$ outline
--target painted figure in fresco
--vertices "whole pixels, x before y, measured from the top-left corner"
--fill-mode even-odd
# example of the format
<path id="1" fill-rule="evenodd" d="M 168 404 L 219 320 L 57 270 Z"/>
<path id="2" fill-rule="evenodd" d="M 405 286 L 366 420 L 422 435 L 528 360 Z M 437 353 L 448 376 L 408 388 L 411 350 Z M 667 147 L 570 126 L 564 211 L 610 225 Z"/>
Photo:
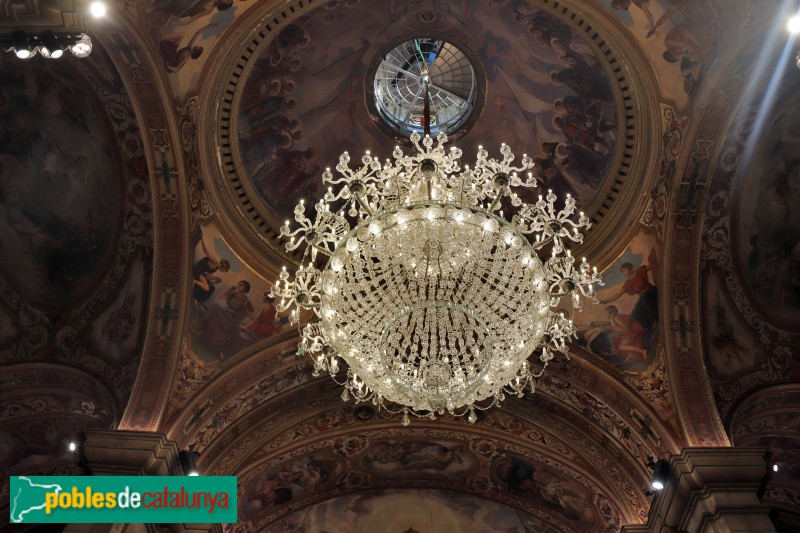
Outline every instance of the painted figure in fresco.
<path id="1" fill-rule="evenodd" d="M 523 496 L 532 496 L 536 499 L 540 498 L 550 507 L 572 520 L 580 520 L 582 516 L 585 505 L 579 496 L 569 489 L 564 488 L 560 479 L 552 475 L 540 475 L 538 480 L 536 474 L 536 468 L 516 458 L 512 458 L 511 465 L 503 479 L 506 483 L 509 492 Z"/>
<path id="2" fill-rule="evenodd" d="M 174 33 L 161 36 L 159 44 L 159 52 L 165 64 L 167 71 L 171 73 L 176 72 L 185 65 L 187 61 L 199 58 L 203 51 L 203 48 L 199 46 L 194 46 L 194 43 L 205 29 L 211 26 L 216 26 L 216 23 L 211 23 L 197 30 L 186 46 L 180 46 L 184 38 L 184 33 Z"/>
<path id="3" fill-rule="evenodd" d="M 219 271 L 224 273 L 230 271 L 230 264 L 228 260 L 224 259 L 220 259 L 213 255 L 207 248 L 201 236 L 200 240 L 204 256 L 194 264 L 193 271 L 193 298 L 199 303 L 203 303 L 210 299 L 216 289 L 215 285 L 221 281 L 219 277 L 214 274 Z"/>
<path id="4" fill-rule="evenodd" d="M 263 303 L 258 313 L 255 317 L 245 328 L 246 333 L 253 335 L 255 337 L 268 337 L 280 331 L 283 324 L 283 319 L 277 315 L 278 312 L 274 304 L 275 299 L 271 297 L 268 291 L 263 294 Z"/>
<path id="5" fill-rule="evenodd" d="M 297 475 L 286 469 L 283 469 L 276 474 L 265 478 L 258 490 L 251 497 L 250 502 L 250 506 L 256 510 L 263 510 L 273 506 L 282 504 L 291 500 L 293 496 L 293 491 L 290 485 L 293 479 Z"/>
<path id="6" fill-rule="evenodd" d="M 229 9 L 233 6 L 233 0 L 153 0 L 144 8 L 145 13 L 149 14 L 155 11 L 166 13 L 173 17 L 172 25 L 186 25 L 202 17 L 211 14 L 215 9 L 222 11 Z"/>
<path id="7" fill-rule="evenodd" d="M 534 467 L 516 459 L 512 459 L 511 467 L 508 472 L 506 481 L 509 492 L 520 495 L 528 495 L 536 490 L 536 482 L 534 478 L 534 474 L 536 470 Z"/>
<path id="8" fill-rule="evenodd" d="M 444 471 L 453 464 L 460 464 L 464 463 L 460 447 L 449 447 L 433 442 L 404 442 L 381 442 L 375 445 L 375 449 L 369 454 L 367 464 L 374 463 L 388 466 L 391 470 L 402 471 L 433 470 Z"/>
<path id="9" fill-rule="evenodd" d="M 294 199 L 299 192 L 307 186 L 310 179 L 314 178 L 313 174 L 309 173 L 309 161 L 314 158 L 315 152 L 312 147 L 305 150 L 278 150 L 273 161 L 265 167 L 265 175 L 277 176 L 281 177 L 274 197 L 281 200 Z"/>
<path id="10" fill-rule="evenodd" d="M 594 189 L 600 185 L 601 176 L 598 174 L 597 169 L 602 167 L 605 163 L 607 157 L 582 145 L 562 143 L 557 145 L 555 154 L 560 164 L 562 174 L 573 183 L 582 183 L 590 188 Z"/>
<path id="11" fill-rule="evenodd" d="M 717 301 L 713 308 L 715 320 L 716 331 L 710 332 L 709 339 L 711 346 L 725 357 L 722 366 L 729 367 L 734 359 L 740 364 L 744 361 L 748 352 L 745 346 L 741 345 L 736 335 L 736 329 L 734 325 L 727 316 L 724 309 L 719 300 L 719 296 L 717 296 Z"/>
<path id="12" fill-rule="evenodd" d="M 568 194 L 579 196 L 584 188 L 581 180 L 573 180 L 575 174 L 566 174 L 562 172 L 561 162 L 556 154 L 559 143 L 553 142 L 543 142 L 540 146 L 540 152 L 533 157 L 534 165 L 532 172 L 539 182 L 541 187 L 546 190 L 552 190 L 560 198 L 564 198 Z"/>
<path id="13" fill-rule="evenodd" d="M 252 317 L 253 307 L 247 296 L 251 287 L 249 281 L 241 280 L 237 285 L 220 294 L 219 298 L 225 299 L 225 308 L 218 304 L 209 306 L 208 310 L 202 319 L 200 336 L 203 343 L 212 348 L 221 350 L 240 338 L 240 323 L 248 316 Z M 224 358 L 222 352 L 219 357 Z"/>
<path id="14" fill-rule="evenodd" d="M 592 352 L 601 354 L 612 364 L 616 365 L 624 363 L 638 363 L 647 359 L 648 355 L 644 337 L 646 330 L 639 322 L 630 315 L 620 313 L 617 307 L 612 305 L 605 308 L 608 322 L 596 323 L 592 327 L 581 334 L 586 347 Z"/>
<path id="15" fill-rule="evenodd" d="M 767 188 L 773 193 L 776 200 L 781 204 L 784 209 L 783 222 L 787 221 L 791 212 L 789 203 L 789 199 L 800 191 L 800 159 L 793 158 L 786 162 L 782 162 L 778 171 L 773 179 L 767 184 Z"/>
<path id="16" fill-rule="evenodd" d="M 648 274 L 650 267 L 644 264 L 634 271 L 632 263 L 626 262 L 621 265 L 620 270 L 628 279 L 623 283 L 617 286 L 611 296 L 605 300 L 599 302 L 605 304 L 613 302 L 625 294 L 632 295 L 638 295 L 638 299 L 630 315 L 636 320 L 647 330 L 657 324 L 658 318 L 658 301 L 657 288 L 649 280 Z"/>
<path id="17" fill-rule="evenodd" d="M 665 50 L 662 57 L 667 62 L 680 64 L 681 73 L 684 78 L 684 90 L 688 94 L 701 82 L 701 61 L 705 55 L 706 51 L 713 43 L 716 36 L 715 28 L 709 23 L 699 22 L 687 22 L 674 27 L 666 35 L 664 40 Z"/>
<path id="18" fill-rule="evenodd" d="M 130 337 L 136 323 L 136 318 L 134 309 L 135 303 L 135 293 L 130 293 L 125 296 L 123 301 L 118 308 L 111 312 L 103 326 L 103 332 L 108 340 L 114 343 L 121 343 L 127 341 Z"/>
<path id="19" fill-rule="evenodd" d="M 655 19 L 652 13 L 650 12 L 649 7 L 650 0 L 612 0 L 610 5 L 613 9 L 622 10 L 629 10 L 630 6 L 634 5 L 644 13 L 648 21 L 647 28 L 654 28 L 655 24 Z"/>
<path id="20" fill-rule="evenodd" d="M 621 359 L 621 362 L 642 362 L 647 358 L 648 354 L 644 344 L 643 337 L 645 333 L 645 329 L 633 316 L 619 313 L 618 308 L 612 305 L 607 307 L 606 310 L 610 320 L 611 329 L 618 334 L 611 339 L 615 350 Z"/>
<path id="21" fill-rule="evenodd" d="M 563 132 L 567 139 L 571 144 L 580 145 L 599 154 L 601 149 L 606 153 L 611 152 L 611 146 L 599 133 L 615 129 L 615 125 L 606 122 L 598 124 L 590 121 L 586 121 L 584 117 L 555 116 L 552 120 L 552 124 L 555 130 Z"/>
<path id="22" fill-rule="evenodd" d="M 256 488 L 252 493 L 248 494 L 247 509 L 242 509 L 242 515 L 249 518 L 270 507 L 286 503 L 294 497 L 301 496 L 314 490 L 329 479 L 330 472 L 325 460 L 314 457 L 309 457 L 267 474 L 260 485 L 256 484 Z"/>
<path id="23" fill-rule="evenodd" d="M 614 96 L 609 82 L 600 69 L 591 67 L 587 65 L 580 65 L 564 69 L 560 71 L 555 71 L 551 72 L 551 82 L 556 86 L 566 85 L 586 101 L 595 100 L 612 103 L 614 102 Z"/>

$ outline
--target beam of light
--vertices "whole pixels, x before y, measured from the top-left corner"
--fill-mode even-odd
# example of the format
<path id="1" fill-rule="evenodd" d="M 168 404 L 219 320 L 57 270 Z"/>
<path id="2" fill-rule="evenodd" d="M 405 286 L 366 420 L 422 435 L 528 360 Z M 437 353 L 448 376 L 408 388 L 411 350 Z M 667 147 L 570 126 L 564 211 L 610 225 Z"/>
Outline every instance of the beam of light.
<path id="1" fill-rule="evenodd" d="M 749 162 L 757 146 L 760 135 L 775 103 L 775 99 L 788 64 L 794 65 L 794 61 L 788 61 L 796 44 L 796 37 L 794 33 L 787 41 L 785 32 L 773 31 L 763 42 L 762 47 L 754 63 L 755 67 L 748 76 L 748 81 L 743 93 L 744 97 L 739 107 L 737 123 L 747 118 L 746 114 L 751 107 L 752 100 L 760 96 L 761 102 L 743 151 L 739 167 L 743 170 L 748 168 Z M 794 2 L 790 0 L 784 0 L 782 7 L 776 14 L 775 20 L 786 20 L 790 14 L 798 14 Z M 759 89 L 768 77 L 769 84 L 766 90 L 762 94 Z M 782 43 L 783 47 L 777 62 L 774 58 Z"/>
<path id="2" fill-rule="evenodd" d="M 761 98 L 762 103 L 757 113 L 744 148 L 739 169 L 747 169 L 751 158 L 758 144 L 767 119 L 773 116 L 772 111 L 784 75 L 788 66 L 794 66 L 795 61 L 789 61 L 794 49 L 796 39 L 792 37 L 785 44 L 772 74 L 766 90 Z M 760 74 L 765 75 L 764 71 L 772 62 L 766 61 L 764 66 L 759 69 L 760 73 L 753 73 L 751 80 L 762 78 Z M 751 93 L 750 98 L 756 96 Z M 746 109 L 744 106 L 739 109 Z"/>

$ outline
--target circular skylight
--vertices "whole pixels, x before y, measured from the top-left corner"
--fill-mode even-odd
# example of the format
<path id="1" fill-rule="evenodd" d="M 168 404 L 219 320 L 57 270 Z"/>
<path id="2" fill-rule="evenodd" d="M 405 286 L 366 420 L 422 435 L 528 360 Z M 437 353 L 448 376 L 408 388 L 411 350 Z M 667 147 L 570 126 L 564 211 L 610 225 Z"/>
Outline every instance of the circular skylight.
<path id="1" fill-rule="evenodd" d="M 430 131 L 434 135 L 441 131 L 450 134 L 463 125 L 475 106 L 477 91 L 476 74 L 470 61 L 462 51 L 451 43 L 435 38 L 416 38 L 404 42 L 390 50 L 381 60 L 375 72 L 373 89 L 375 106 L 380 116 L 395 132 L 407 137 L 414 131 L 422 133 L 424 129 L 424 109 L 426 86 L 428 91 L 430 104 Z"/>

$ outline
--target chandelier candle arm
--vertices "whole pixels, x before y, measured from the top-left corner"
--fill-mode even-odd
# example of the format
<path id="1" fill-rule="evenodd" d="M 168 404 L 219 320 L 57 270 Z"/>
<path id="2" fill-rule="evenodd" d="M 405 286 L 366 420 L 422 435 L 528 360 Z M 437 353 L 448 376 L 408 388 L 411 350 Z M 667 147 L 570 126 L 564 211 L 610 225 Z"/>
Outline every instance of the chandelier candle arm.
<path id="1" fill-rule="evenodd" d="M 330 187 L 308 216 L 303 201 L 294 210 L 297 229 L 291 230 L 288 221 L 280 230 L 289 252 L 305 246 L 304 258 L 292 278 L 285 266 L 272 290 L 278 311 L 290 311 L 290 322 L 299 323 L 302 309 L 313 313 L 312 321 L 303 327 L 297 353 L 312 357 L 315 376 L 324 371 L 345 388 L 342 397 L 403 414 L 404 425 L 411 415 L 433 418 L 446 412 L 476 421 L 476 412 L 501 403 L 507 394 L 522 396 L 527 387 L 532 392 L 556 352 L 568 356 L 567 342 L 576 335 L 573 321 L 556 307 L 567 294 L 579 310 L 584 297 L 596 302 L 594 286 L 603 284 L 599 275 L 584 259 L 577 265 L 565 242 L 580 243 L 591 222 L 582 212 L 575 221 L 576 200 L 568 195 L 561 210 L 552 191 L 532 205 L 525 202 L 521 191 L 538 186 L 530 171 L 534 162 L 525 154 L 518 166 L 509 146 L 501 144 L 499 160 L 479 146 L 474 166 L 461 166 L 462 151 L 454 146 L 445 151 L 446 135 L 441 133 L 434 139 L 413 132 L 411 154 L 395 146 L 392 159 L 382 163 L 367 151 L 358 169 L 351 169 L 349 153 L 342 154 L 336 167 L 337 177 L 327 168 L 321 178 Z M 549 248 L 550 257 L 543 261 L 538 254 Z M 340 358 L 348 364 L 340 376 Z"/>

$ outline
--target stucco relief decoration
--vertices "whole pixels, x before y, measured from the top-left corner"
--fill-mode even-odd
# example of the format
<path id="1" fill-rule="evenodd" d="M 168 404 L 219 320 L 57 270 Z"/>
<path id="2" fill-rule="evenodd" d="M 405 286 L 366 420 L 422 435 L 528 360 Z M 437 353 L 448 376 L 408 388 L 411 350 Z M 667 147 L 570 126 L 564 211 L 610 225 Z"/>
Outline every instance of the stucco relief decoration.
<path id="1" fill-rule="evenodd" d="M 145 289 L 150 276 L 149 249 L 152 245 L 152 210 L 146 163 L 132 107 L 108 58 L 100 51 L 92 63 L 52 63 L 45 69 L 2 60 L 5 74 L 0 84 L 0 132 L 4 132 L 0 152 L 0 181 L 3 185 L 3 216 L 0 222 L 0 237 L 5 253 L 0 265 L 3 277 L 2 300 L 16 315 L 15 329 L 19 340 L 2 353 L 5 358 L 38 351 L 42 357 L 57 352 L 76 359 L 91 359 L 96 353 L 117 367 L 128 365 L 143 332 L 142 315 L 146 307 Z M 69 320 L 53 321 L 53 316 L 70 309 Z M 119 286 L 128 285 L 127 299 L 118 297 Z M 7 261 L 14 256 L 14 267 Z M 102 360 L 92 364 L 102 367 Z"/>
<path id="2" fill-rule="evenodd" d="M 264 462 L 258 467 L 240 476 L 240 519 L 245 527 L 260 527 L 301 508 L 314 507 L 327 498 L 368 485 L 373 488 L 422 487 L 461 491 L 465 483 L 481 494 L 492 495 L 507 504 L 515 504 L 562 530 L 566 528 L 587 531 L 615 531 L 621 522 L 619 510 L 606 497 L 596 494 L 597 488 L 582 474 L 566 470 L 557 462 L 509 442 L 493 442 L 490 446 L 514 454 L 515 459 L 502 460 L 491 466 L 485 459 L 480 461 L 480 469 L 471 468 L 472 472 L 447 474 L 443 454 L 457 465 L 466 463 L 477 464 L 478 458 L 456 439 L 464 438 L 459 431 L 413 431 L 402 429 L 371 430 L 363 437 L 343 437 L 311 441 L 295 446 L 292 451 Z M 354 446 L 361 458 L 345 471 L 336 450 L 340 450 L 344 440 L 356 440 Z M 381 465 L 400 469 L 408 474 L 407 482 L 377 473 L 375 459 Z M 517 475 L 509 482 L 507 465 L 511 463 L 522 467 L 528 476 Z M 431 438 L 419 445 L 419 439 L 424 433 Z"/>
<path id="3" fill-rule="evenodd" d="M 197 117 L 198 97 L 191 97 L 184 106 L 178 108 L 180 139 L 186 170 L 188 174 L 189 192 L 189 203 L 191 211 L 201 220 L 208 220 L 213 214 L 213 210 L 206 196 L 205 191 L 206 182 L 200 178 L 197 132 Z"/>
<path id="4" fill-rule="evenodd" d="M 676 174 L 679 153 L 684 141 L 685 131 L 688 124 L 688 115 L 678 115 L 673 107 L 666 104 L 661 104 L 663 131 L 661 157 L 658 168 L 658 176 L 645 210 L 640 220 L 640 224 L 646 228 L 653 228 L 659 240 L 663 242 L 665 221 L 671 184 Z"/>
<path id="5" fill-rule="evenodd" d="M 272 399 L 280 393 L 298 384 L 311 380 L 311 369 L 307 366 L 293 366 L 264 378 L 254 385 L 244 390 L 214 410 L 197 414 L 197 419 L 191 423 L 191 427 L 184 427 L 184 434 L 191 434 L 194 442 L 199 450 L 203 449 L 230 424 L 261 404 Z"/>
<path id="6" fill-rule="evenodd" d="M 754 99 L 740 111 L 728 137 L 720 149 L 706 207 L 701 252 L 704 285 L 719 284 L 725 295 L 717 297 L 707 293 L 704 303 L 705 322 L 711 325 L 711 334 L 706 341 L 706 355 L 717 401 L 722 413 L 746 390 L 763 383 L 796 378 L 799 371 L 793 356 L 800 342 L 800 264 L 800 219 L 791 207 L 800 201 L 800 161 L 795 156 L 798 146 L 798 98 L 794 89 L 800 76 L 791 68 L 786 74 L 772 100 Z M 774 113 L 763 114 L 762 105 L 771 105 Z"/>

